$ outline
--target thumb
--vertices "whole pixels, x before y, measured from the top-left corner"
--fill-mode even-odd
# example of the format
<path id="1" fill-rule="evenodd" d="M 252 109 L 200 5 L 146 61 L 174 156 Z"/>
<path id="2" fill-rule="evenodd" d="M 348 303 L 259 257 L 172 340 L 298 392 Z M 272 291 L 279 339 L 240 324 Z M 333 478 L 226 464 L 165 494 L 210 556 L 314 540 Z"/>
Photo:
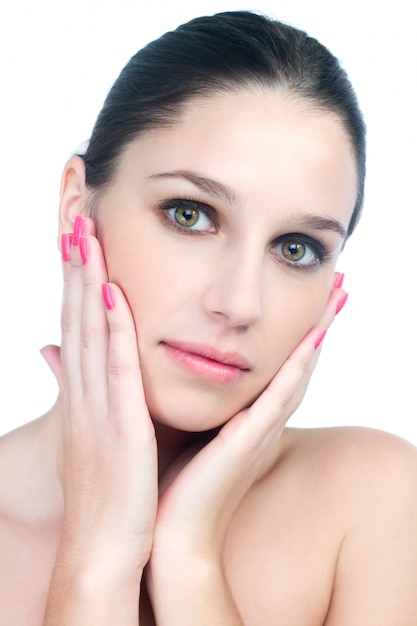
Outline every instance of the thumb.
<path id="1" fill-rule="evenodd" d="M 57 381 L 61 390 L 63 380 L 62 371 L 61 359 L 60 354 L 60 347 L 55 345 L 46 345 L 39 351 L 47 363 L 55 377 Z"/>

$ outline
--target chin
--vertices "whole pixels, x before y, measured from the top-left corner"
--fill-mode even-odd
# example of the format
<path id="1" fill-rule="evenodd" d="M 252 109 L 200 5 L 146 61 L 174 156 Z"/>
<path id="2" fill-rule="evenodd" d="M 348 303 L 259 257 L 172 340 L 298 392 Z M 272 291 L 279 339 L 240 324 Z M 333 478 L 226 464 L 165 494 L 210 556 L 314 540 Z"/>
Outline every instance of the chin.
<path id="1" fill-rule="evenodd" d="M 194 433 L 206 432 L 221 427 L 231 416 L 230 414 L 226 415 L 220 415 L 216 414 L 216 418 L 213 418 L 213 415 L 206 415 L 205 412 L 201 413 L 197 410 L 192 412 L 176 408 L 168 412 L 165 406 L 163 411 L 156 408 L 150 408 L 150 414 L 153 421 L 161 425 L 180 431 Z"/>
<path id="2" fill-rule="evenodd" d="M 251 404 L 251 402 L 243 404 L 235 399 L 227 401 L 213 397 L 202 397 L 198 398 L 196 394 L 191 394 L 195 397 L 186 397 L 185 393 L 181 398 L 166 400 L 166 394 L 162 400 L 158 402 L 158 398 L 153 394 L 147 394 L 145 388 L 145 395 L 152 420 L 162 425 L 176 430 L 188 432 L 204 432 L 219 428 L 240 411 Z"/>
<path id="3" fill-rule="evenodd" d="M 243 409 L 251 405 L 262 392 L 269 381 L 270 377 L 263 372 L 259 375 L 246 374 L 237 381 L 226 384 L 220 384 L 208 381 L 201 377 L 191 377 L 166 370 L 157 363 L 151 367 L 144 355 L 141 360 L 143 384 L 146 402 L 152 419 L 162 425 L 176 430 L 196 433 L 210 431 L 220 427 L 227 422 Z"/>

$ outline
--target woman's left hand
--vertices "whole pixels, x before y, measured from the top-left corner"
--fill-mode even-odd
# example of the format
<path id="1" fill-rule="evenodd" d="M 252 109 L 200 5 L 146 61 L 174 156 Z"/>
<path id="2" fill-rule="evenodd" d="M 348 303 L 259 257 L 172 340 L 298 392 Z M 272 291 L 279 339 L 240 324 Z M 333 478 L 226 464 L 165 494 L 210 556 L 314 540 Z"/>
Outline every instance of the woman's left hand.
<path id="1" fill-rule="evenodd" d="M 164 621 L 164 609 L 172 619 L 174 607 L 181 607 L 181 587 L 185 590 L 186 608 L 183 616 L 178 615 L 178 623 L 192 624 L 198 612 L 212 606 L 212 611 L 220 613 L 218 617 L 200 624 L 241 624 L 228 591 L 222 569 L 222 554 L 225 537 L 231 519 L 239 504 L 254 483 L 267 474 L 277 462 L 279 454 L 279 441 L 287 421 L 299 405 L 305 393 L 319 354 L 318 346 L 346 296 L 342 289 L 333 289 L 320 324 L 309 332 L 292 353 L 266 388 L 255 402 L 232 418 L 208 444 L 192 448 L 174 462 L 162 479 L 157 518 L 154 533 L 153 549 L 149 565 L 148 580 L 155 611 L 158 618 L 158 605 L 164 605 L 158 624 L 176 624 L 175 619 Z M 199 580 L 200 572 L 209 577 L 207 581 Z M 196 604 L 194 612 L 190 607 L 190 600 Z M 171 593 L 172 603 L 168 600 Z"/>

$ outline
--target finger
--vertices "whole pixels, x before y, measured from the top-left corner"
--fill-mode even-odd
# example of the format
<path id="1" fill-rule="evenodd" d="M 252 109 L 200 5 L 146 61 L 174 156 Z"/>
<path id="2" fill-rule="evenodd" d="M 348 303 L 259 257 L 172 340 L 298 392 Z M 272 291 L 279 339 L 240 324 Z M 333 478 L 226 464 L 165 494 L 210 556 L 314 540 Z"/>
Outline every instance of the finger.
<path id="1" fill-rule="evenodd" d="M 62 338 L 61 355 L 63 374 L 70 397 L 79 401 L 82 391 L 82 381 L 80 355 L 80 335 L 83 294 L 82 262 L 78 244 L 80 232 L 85 228 L 85 223 L 82 218 L 77 217 L 74 228 L 77 235 L 77 245 L 74 245 L 74 236 L 65 232 L 62 236 L 63 270 L 64 281 L 62 302 L 61 323 Z"/>
<path id="2" fill-rule="evenodd" d="M 41 354 L 50 368 L 56 379 L 58 383 L 60 390 L 62 387 L 62 370 L 60 354 L 60 350 L 59 346 L 53 345 L 45 345 L 40 351 Z"/>
<path id="3" fill-rule="evenodd" d="M 318 322 L 317 326 L 328 329 L 331 325 L 337 315 L 341 312 L 347 301 L 348 297 L 348 293 L 344 290 L 340 288 L 334 288 L 331 292 L 325 309 L 319 321 Z"/>
<path id="4" fill-rule="evenodd" d="M 84 393 L 97 408 L 96 414 L 102 419 L 106 404 L 108 332 L 108 326 L 102 298 L 102 284 L 107 281 L 107 273 L 103 254 L 98 240 L 92 235 L 80 235 L 79 242 L 80 255 L 82 262 L 82 301 L 80 327 L 80 359 Z"/>
<path id="5" fill-rule="evenodd" d="M 321 346 L 327 331 L 333 322 L 337 314 L 341 311 L 347 300 L 348 295 L 342 288 L 335 288 L 331 292 L 325 309 L 317 326 L 310 331 L 291 354 L 260 398 L 264 406 L 260 408 L 270 414 L 272 412 L 268 407 L 275 406 L 285 414 L 293 412 L 300 402 L 305 392 L 309 380 L 317 362 Z"/>
<path id="6" fill-rule="evenodd" d="M 103 296 L 106 307 L 109 335 L 107 374 L 110 418 L 117 421 L 119 427 L 129 432 L 140 432 L 142 437 L 147 435 L 154 439 L 154 430 L 149 415 L 144 395 L 141 377 L 135 325 L 129 306 L 121 290 L 114 284 L 104 283 L 102 290 Z"/>
<path id="7" fill-rule="evenodd" d="M 344 281 L 345 276 L 344 273 L 339 272 L 335 272 L 334 277 L 333 289 L 334 288 L 342 288 Z"/>
<path id="8" fill-rule="evenodd" d="M 306 336 L 286 360 L 277 373 L 253 405 L 243 413 L 254 435 L 256 434 L 254 430 L 258 431 L 258 436 L 261 440 L 272 428 L 282 429 L 294 408 L 295 398 L 298 405 L 301 400 L 300 391 L 305 387 L 305 378 L 311 374 L 317 359 L 318 354 L 317 350 L 327 329 L 319 328 L 314 328 Z"/>

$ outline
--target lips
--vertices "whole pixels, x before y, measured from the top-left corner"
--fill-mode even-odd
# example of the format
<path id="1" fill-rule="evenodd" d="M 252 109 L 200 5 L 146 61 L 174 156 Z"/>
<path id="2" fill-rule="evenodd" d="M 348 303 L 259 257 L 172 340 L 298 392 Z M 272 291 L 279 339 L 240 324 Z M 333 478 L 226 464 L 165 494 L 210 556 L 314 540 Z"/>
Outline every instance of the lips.
<path id="1" fill-rule="evenodd" d="M 191 344 L 179 342 L 161 342 L 169 356 L 173 359 L 181 366 L 193 374 L 218 383 L 229 383 L 237 381 L 242 377 L 244 373 L 250 370 L 250 365 L 244 357 L 234 352 L 224 352 L 208 346 L 197 344 Z"/>

